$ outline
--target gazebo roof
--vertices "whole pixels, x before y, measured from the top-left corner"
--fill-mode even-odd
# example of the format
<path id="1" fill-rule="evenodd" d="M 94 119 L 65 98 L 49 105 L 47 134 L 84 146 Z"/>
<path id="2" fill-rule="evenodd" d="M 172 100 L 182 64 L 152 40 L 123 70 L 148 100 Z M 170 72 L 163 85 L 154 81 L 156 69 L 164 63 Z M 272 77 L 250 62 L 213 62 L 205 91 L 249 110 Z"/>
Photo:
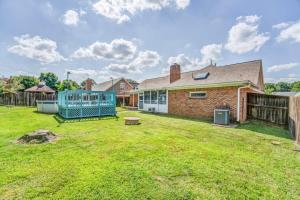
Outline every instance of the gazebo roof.
<path id="1" fill-rule="evenodd" d="M 55 91 L 49 87 L 43 82 L 41 82 L 36 86 L 34 86 L 25 90 L 25 92 L 41 93 L 55 93 Z"/>

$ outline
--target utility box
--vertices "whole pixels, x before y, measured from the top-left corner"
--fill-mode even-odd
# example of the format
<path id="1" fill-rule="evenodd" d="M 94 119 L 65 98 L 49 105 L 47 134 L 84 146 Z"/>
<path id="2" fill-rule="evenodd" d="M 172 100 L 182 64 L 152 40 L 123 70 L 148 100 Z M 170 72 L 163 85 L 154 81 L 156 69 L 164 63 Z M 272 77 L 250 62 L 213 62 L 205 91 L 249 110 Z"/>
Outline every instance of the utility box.
<path id="1" fill-rule="evenodd" d="M 230 123 L 230 110 L 228 109 L 215 109 L 214 112 L 214 123 L 216 124 L 225 125 L 229 125 Z"/>

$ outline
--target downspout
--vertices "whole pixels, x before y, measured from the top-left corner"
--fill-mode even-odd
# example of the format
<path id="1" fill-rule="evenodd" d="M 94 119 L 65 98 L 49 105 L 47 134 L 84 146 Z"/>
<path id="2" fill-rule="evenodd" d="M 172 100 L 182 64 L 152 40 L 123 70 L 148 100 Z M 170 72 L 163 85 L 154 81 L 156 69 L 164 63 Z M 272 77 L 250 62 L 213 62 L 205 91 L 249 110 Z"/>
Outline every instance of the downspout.
<path id="1" fill-rule="evenodd" d="M 240 122 L 240 91 L 241 89 L 250 88 L 249 84 L 248 86 L 239 87 L 238 89 L 237 96 L 238 96 L 237 99 L 238 97 L 237 102 L 237 122 Z"/>

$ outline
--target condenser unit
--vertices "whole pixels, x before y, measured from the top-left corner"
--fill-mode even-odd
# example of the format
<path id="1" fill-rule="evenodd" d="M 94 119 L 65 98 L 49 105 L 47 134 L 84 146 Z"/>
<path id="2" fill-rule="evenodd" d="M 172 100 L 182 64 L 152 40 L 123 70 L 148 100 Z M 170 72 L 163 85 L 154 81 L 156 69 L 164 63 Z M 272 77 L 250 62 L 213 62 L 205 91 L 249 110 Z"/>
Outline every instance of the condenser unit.
<path id="1" fill-rule="evenodd" d="M 153 107 L 151 107 L 147 109 L 149 110 L 147 111 L 151 112 L 155 112 L 155 108 Z"/>
<path id="2" fill-rule="evenodd" d="M 228 109 L 215 109 L 214 112 L 214 123 L 217 124 L 225 125 L 229 125 L 230 121 L 230 110 Z"/>

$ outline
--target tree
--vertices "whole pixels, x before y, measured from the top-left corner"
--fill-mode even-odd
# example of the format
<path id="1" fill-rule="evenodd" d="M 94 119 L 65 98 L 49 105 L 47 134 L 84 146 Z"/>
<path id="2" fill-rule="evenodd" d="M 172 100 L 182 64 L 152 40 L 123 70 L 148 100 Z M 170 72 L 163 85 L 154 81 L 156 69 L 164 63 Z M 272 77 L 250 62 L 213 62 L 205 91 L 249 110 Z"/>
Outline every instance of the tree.
<path id="1" fill-rule="evenodd" d="M 291 90 L 291 84 L 286 82 L 278 82 L 276 85 L 276 91 L 283 92 L 287 92 Z"/>
<path id="2" fill-rule="evenodd" d="M 89 79 L 85 79 L 87 80 L 82 81 L 80 85 L 82 89 L 85 89 L 86 87 L 86 81 Z M 93 83 L 93 85 L 97 83 L 92 79 L 91 79 Z"/>
<path id="3" fill-rule="evenodd" d="M 4 83 L 5 83 L 3 79 L 0 79 L 0 93 L 4 93 L 3 92 Z"/>
<path id="4" fill-rule="evenodd" d="M 23 87 L 21 90 L 22 91 L 23 91 L 36 85 L 40 82 L 39 81 L 36 77 L 32 76 L 27 76 L 22 75 L 18 76 L 15 76 L 11 78 L 18 80 L 17 81 L 24 86 Z"/>
<path id="5" fill-rule="evenodd" d="M 46 73 L 41 73 L 39 79 L 40 81 L 44 81 L 46 84 L 46 85 L 55 90 L 57 90 L 58 81 L 58 77 L 53 73 L 52 72 L 48 72 Z"/>
<path id="6" fill-rule="evenodd" d="M 295 92 L 300 92 L 300 81 L 296 81 L 298 82 L 294 82 L 292 85 L 292 89 L 291 90 Z"/>
<path id="7" fill-rule="evenodd" d="M 80 88 L 81 87 L 77 84 L 78 83 L 72 80 L 63 80 L 63 81 L 58 83 L 57 86 L 56 86 L 59 91 L 68 90 L 75 90 Z"/>
<path id="8" fill-rule="evenodd" d="M 3 93 L 17 93 L 19 91 L 24 89 L 24 86 L 20 83 L 18 79 L 11 77 L 9 80 L 4 83 L 3 88 Z"/>
<path id="9" fill-rule="evenodd" d="M 266 83 L 265 85 L 265 89 L 264 89 L 266 94 L 271 94 L 271 93 L 276 91 L 276 85 L 273 83 Z"/>

